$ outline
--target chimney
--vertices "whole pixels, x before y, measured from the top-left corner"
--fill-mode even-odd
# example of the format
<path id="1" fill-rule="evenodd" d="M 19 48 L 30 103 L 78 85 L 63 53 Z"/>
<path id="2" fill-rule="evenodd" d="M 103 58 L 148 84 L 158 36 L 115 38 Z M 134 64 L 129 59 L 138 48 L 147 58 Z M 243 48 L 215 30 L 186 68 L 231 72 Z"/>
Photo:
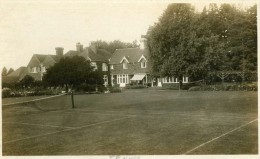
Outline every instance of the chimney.
<path id="1" fill-rule="evenodd" d="M 56 51 L 56 55 L 61 56 L 63 56 L 63 52 L 64 48 L 60 47 L 56 47 L 55 49 Z"/>
<path id="2" fill-rule="evenodd" d="M 78 42 L 76 45 L 76 49 L 78 52 L 82 52 L 83 50 L 83 45 Z"/>
<path id="3" fill-rule="evenodd" d="M 147 48 L 147 39 L 145 35 L 141 35 L 140 44 L 140 49 L 142 49 L 142 50 Z"/>

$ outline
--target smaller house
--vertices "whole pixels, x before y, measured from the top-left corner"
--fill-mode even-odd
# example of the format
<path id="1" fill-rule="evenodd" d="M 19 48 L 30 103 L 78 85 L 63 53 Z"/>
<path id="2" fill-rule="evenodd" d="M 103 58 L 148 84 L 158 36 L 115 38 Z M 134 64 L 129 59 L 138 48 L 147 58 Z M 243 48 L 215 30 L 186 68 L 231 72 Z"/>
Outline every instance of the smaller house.
<path id="1" fill-rule="evenodd" d="M 117 49 L 112 56 L 109 62 L 110 66 L 110 70 L 111 76 L 112 85 L 116 85 L 117 83 L 120 87 L 124 87 L 128 84 L 133 83 L 146 85 L 145 84 L 151 83 L 151 77 L 149 73 L 149 51 L 146 47 L 146 41 L 145 37 L 142 36 L 140 47 L 135 48 Z"/>

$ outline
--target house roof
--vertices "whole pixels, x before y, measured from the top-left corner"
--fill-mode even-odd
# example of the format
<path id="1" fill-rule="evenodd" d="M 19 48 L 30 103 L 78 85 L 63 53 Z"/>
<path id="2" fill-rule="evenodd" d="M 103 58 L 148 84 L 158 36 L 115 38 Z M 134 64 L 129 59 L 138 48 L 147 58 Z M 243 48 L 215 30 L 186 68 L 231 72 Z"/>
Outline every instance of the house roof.
<path id="1" fill-rule="evenodd" d="M 81 56 L 88 60 L 88 58 L 92 61 L 105 61 L 107 62 L 109 58 L 110 58 L 112 54 L 109 52 L 103 49 L 97 49 L 97 50 L 96 54 L 91 48 L 88 47 L 86 48 L 81 52 L 76 51 L 72 50 L 68 51 L 64 56 L 68 56 L 70 57 L 74 56 L 78 55 L 76 56 Z"/>
<path id="2" fill-rule="evenodd" d="M 97 52 L 97 54 L 101 55 L 104 59 L 108 60 L 112 55 L 113 54 L 104 49 L 98 49 Z"/>
<path id="3" fill-rule="evenodd" d="M 40 62 L 41 62 L 45 59 L 47 55 L 37 54 L 32 55 L 35 56 L 39 61 Z"/>
<path id="4" fill-rule="evenodd" d="M 136 62 L 138 62 L 138 61 L 142 56 L 143 55 L 147 60 L 149 53 L 148 49 L 132 48 L 127 48 L 125 49 L 117 49 L 112 56 L 110 60 L 111 65 L 112 64 L 116 64 L 120 63 L 120 62 L 124 57 L 128 59 L 127 60 L 131 63 Z"/>
<path id="5" fill-rule="evenodd" d="M 2 82 L 5 83 L 14 83 L 20 81 L 27 73 L 28 72 L 27 67 L 21 67 L 19 68 L 8 75 L 7 76 L 3 76 Z"/>
<path id="6" fill-rule="evenodd" d="M 62 57 L 63 56 L 55 55 L 50 55 L 48 56 L 52 57 L 55 62 L 59 62 Z"/>
<path id="7" fill-rule="evenodd" d="M 34 54 L 31 59 L 28 65 L 28 66 L 32 67 L 39 66 L 39 64 L 44 62 L 47 57 L 48 57 L 52 58 L 55 62 L 59 62 L 59 61 L 62 57 L 63 56 L 55 55 L 48 55 L 38 54 Z M 44 65 L 47 66 L 52 65 L 52 63 L 48 64 L 48 62 L 46 63 L 45 61 Z"/>

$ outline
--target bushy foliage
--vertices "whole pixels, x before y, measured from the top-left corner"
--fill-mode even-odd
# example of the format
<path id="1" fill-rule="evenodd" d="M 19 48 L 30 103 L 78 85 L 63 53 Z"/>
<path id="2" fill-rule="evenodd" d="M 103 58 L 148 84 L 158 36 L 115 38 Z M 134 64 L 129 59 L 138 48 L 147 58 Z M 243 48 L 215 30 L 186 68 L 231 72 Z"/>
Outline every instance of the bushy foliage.
<path id="1" fill-rule="evenodd" d="M 190 4 L 170 4 L 163 14 L 155 25 L 151 26 L 147 33 L 148 41 L 148 46 L 151 53 L 150 57 L 152 66 L 152 74 L 158 76 L 173 76 L 181 78 L 185 75 L 190 77 L 190 79 L 196 80 L 208 78 L 209 74 L 213 72 L 221 71 L 225 68 L 228 68 L 228 71 L 234 70 L 247 71 L 255 71 L 257 67 L 257 50 L 256 5 L 245 11 L 229 4 L 223 4 L 219 6 L 215 4 L 211 4 L 200 13 L 195 12 L 194 7 Z"/>
<path id="2" fill-rule="evenodd" d="M 122 92 L 122 89 L 119 87 L 108 87 L 110 93 L 118 93 Z"/>
<path id="3" fill-rule="evenodd" d="M 110 53 L 114 53 L 116 49 L 129 48 L 133 48 L 138 46 L 137 43 L 137 41 L 133 41 L 132 43 L 128 43 L 117 40 L 115 40 L 111 42 L 110 42 L 99 40 L 95 41 L 93 41 L 89 44 L 92 45 L 93 45 L 99 49 L 104 49 L 110 52 Z"/>
<path id="4" fill-rule="evenodd" d="M 76 88 L 82 84 L 87 84 L 92 85 L 96 84 L 97 85 L 102 85 L 103 83 L 103 79 L 101 72 L 95 71 L 94 71 L 92 66 L 91 66 L 89 61 L 88 61 L 83 57 L 78 56 L 75 56 L 71 57 L 66 57 L 62 59 L 57 63 L 53 66 L 49 68 L 43 78 L 43 82 L 48 86 L 59 86 L 61 87 L 66 86 L 67 90 L 70 85 L 72 88 Z"/>
<path id="5" fill-rule="evenodd" d="M 18 84 L 23 87 L 27 88 L 32 86 L 33 85 L 35 81 L 33 77 L 29 75 L 26 75 Z"/>

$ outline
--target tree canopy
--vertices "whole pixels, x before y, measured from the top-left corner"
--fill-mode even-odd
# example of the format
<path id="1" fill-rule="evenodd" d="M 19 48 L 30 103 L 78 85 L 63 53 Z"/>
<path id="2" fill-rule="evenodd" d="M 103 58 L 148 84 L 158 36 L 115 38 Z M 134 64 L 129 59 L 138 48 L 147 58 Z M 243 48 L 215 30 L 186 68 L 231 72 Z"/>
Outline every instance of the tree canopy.
<path id="1" fill-rule="evenodd" d="M 33 77 L 29 75 L 26 75 L 19 83 L 22 87 L 26 88 L 31 87 L 34 83 L 35 81 Z"/>
<path id="2" fill-rule="evenodd" d="M 2 76 L 6 76 L 7 74 L 7 68 L 5 66 L 2 70 Z"/>
<path id="3" fill-rule="evenodd" d="M 112 53 L 114 53 L 116 49 L 129 48 L 131 48 L 138 47 L 137 42 L 136 40 L 131 43 L 125 42 L 123 42 L 119 40 L 115 40 L 111 42 L 110 42 L 99 40 L 95 41 L 93 41 L 89 44 L 91 45 L 95 45 L 98 49 L 104 49 Z"/>
<path id="4" fill-rule="evenodd" d="M 246 10 L 239 9 L 232 5 L 228 4 L 223 4 L 219 6 L 215 4 L 211 4 L 200 13 L 196 12 L 194 8 L 191 4 L 171 4 L 168 7 L 155 25 L 151 26 L 147 33 L 148 37 L 148 46 L 151 52 L 152 74 L 159 76 L 159 75 L 180 77 L 186 75 L 194 79 L 201 79 L 208 76 L 208 74 L 226 68 L 233 70 L 256 70 L 257 62 L 257 50 L 256 9 L 256 5 Z"/>
<path id="5" fill-rule="evenodd" d="M 78 56 L 75 56 L 71 57 L 67 57 L 63 58 L 57 63 L 53 66 L 47 69 L 47 73 L 43 76 L 43 82 L 48 85 L 51 86 L 62 86 L 60 87 L 66 86 L 66 90 L 70 85 L 71 87 L 79 85 L 83 83 L 95 83 L 100 84 L 102 81 L 102 77 L 97 71 L 93 71 L 93 67 L 91 66 L 89 61 L 88 61 L 83 57 Z M 95 79 L 94 81 L 92 80 Z"/>

